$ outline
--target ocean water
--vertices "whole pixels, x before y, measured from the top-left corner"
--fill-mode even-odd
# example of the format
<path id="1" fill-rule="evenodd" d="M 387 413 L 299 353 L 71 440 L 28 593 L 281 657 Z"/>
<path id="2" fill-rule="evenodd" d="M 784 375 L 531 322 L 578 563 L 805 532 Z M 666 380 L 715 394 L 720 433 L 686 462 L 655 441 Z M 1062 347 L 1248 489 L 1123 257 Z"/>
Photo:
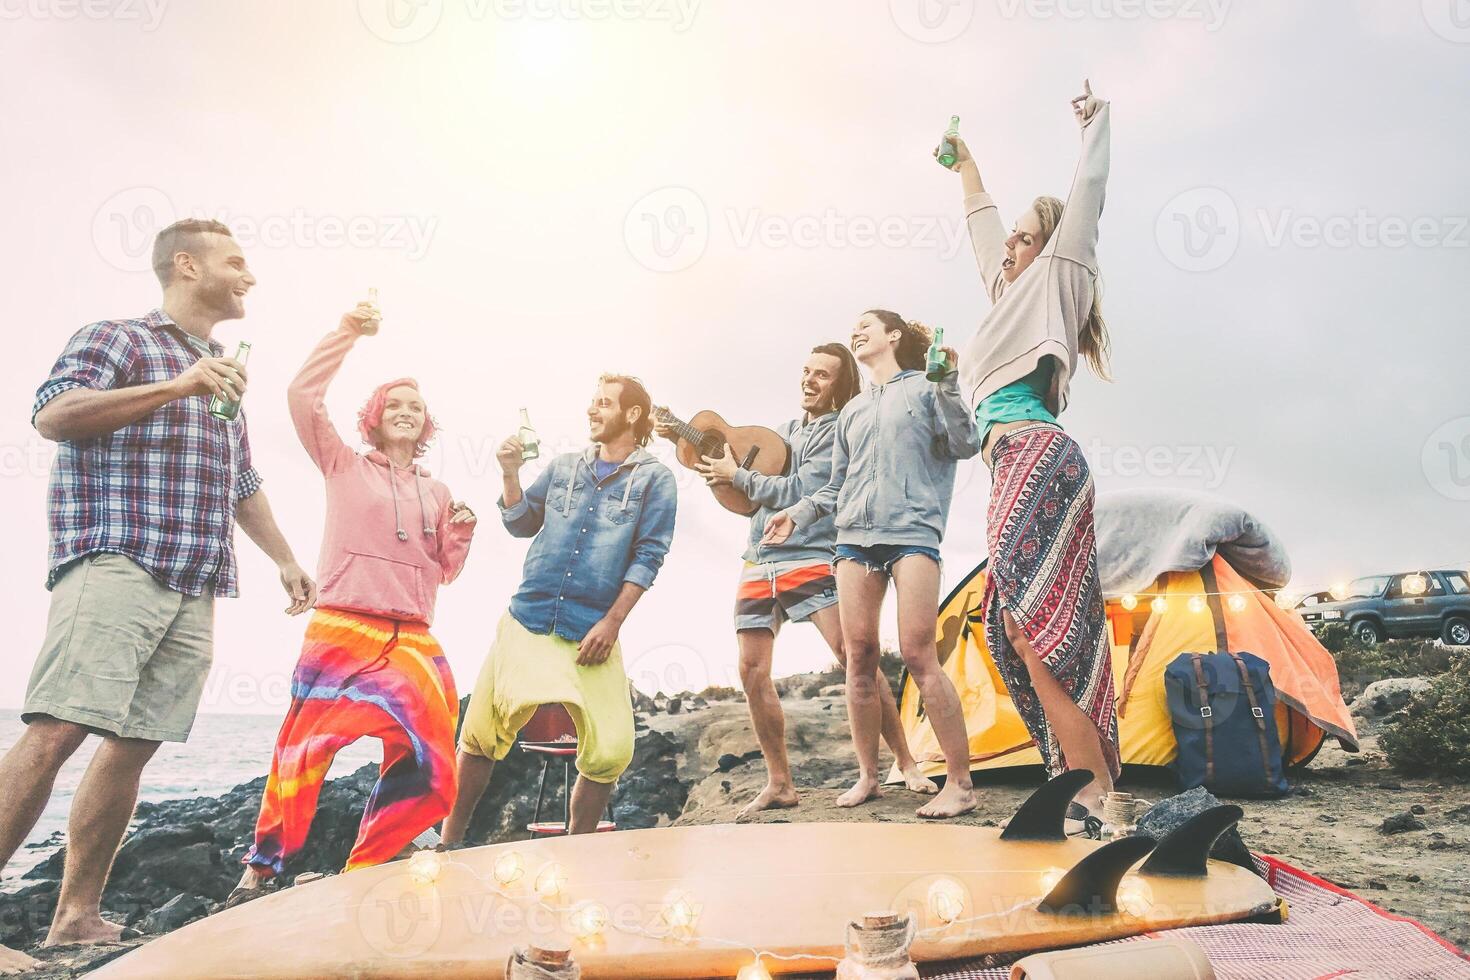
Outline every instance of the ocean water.
<path id="1" fill-rule="evenodd" d="M 267 773 L 281 716 L 200 714 L 187 743 L 164 743 L 143 774 L 139 800 L 157 802 L 170 799 L 218 795 Z M 56 832 L 64 832 L 72 798 L 100 740 L 91 737 L 60 772 L 50 802 L 33 832 L 5 870 L 2 886 L 7 889 L 17 886 L 17 877 L 50 855 L 57 845 L 48 842 Z M 329 775 L 334 778 L 381 759 L 381 743 L 375 739 L 363 739 L 340 752 Z M 16 710 L 0 710 L 0 752 L 8 751 L 25 729 Z"/>

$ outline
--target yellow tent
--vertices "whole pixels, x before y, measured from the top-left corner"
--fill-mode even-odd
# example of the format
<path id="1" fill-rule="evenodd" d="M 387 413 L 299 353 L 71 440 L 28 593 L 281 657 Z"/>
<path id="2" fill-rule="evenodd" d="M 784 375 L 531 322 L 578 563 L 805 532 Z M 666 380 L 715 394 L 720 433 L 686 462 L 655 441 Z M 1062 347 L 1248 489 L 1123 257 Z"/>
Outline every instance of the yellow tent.
<path id="1" fill-rule="evenodd" d="M 1218 553 L 1197 570 L 1162 572 L 1148 589 L 1140 591 L 1135 608 L 1125 610 L 1121 596 L 1107 601 L 1123 763 L 1165 766 L 1178 754 L 1162 682 L 1166 666 L 1182 652 L 1248 651 L 1269 661 L 1278 697 L 1277 722 L 1287 765 L 1307 764 L 1330 734 L 1351 751 L 1357 751 L 1357 735 L 1340 691 L 1335 661 L 1294 612 L 1280 609 L 1269 594 L 1249 583 Z M 956 685 L 966 717 L 972 770 L 1041 764 L 1041 757 L 1013 705 L 986 647 L 980 606 L 986 580 L 983 563 L 946 598 L 939 615 L 939 649 L 944 671 Z M 912 678 L 905 678 L 899 714 L 913 752 L 930 776 L 944 772 L 943 758 Z"/>

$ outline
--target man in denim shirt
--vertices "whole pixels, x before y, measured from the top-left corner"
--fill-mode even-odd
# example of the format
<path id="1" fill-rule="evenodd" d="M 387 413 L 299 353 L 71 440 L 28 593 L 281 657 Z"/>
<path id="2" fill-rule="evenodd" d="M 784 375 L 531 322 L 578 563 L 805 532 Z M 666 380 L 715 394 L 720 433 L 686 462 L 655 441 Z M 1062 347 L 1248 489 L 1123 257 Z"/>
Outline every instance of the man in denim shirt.
<path id="1" fill-rule="evenodd" d="M 603 376 L 588 412 L 592 448 L 555 458 L 528 490 L 521 490 L 522 443 L 508 439 L 497 455 L 504 473 L 503 522 L 514 537 L 535 537 L 526 558 L 523 582 L 499 628 L 472 695 L 459 740 L 459 795 L 443 829 L 446 844 L 459 843 L 490 779 L 495 762 L 508 754 L 518 732 L 542 704 L 563 703 L 577 725 L 579 778 L 572 796 L 570 834 L 595 831 L 615 783 L 632 759 L 634 738 L 632 707 L 619 644 L 620 626 L 659 573 L 674 533 L 677 487 L 672 473 L 645 449 L 652 430 L 651 400 L 639 381 L 625 376 Z"/>

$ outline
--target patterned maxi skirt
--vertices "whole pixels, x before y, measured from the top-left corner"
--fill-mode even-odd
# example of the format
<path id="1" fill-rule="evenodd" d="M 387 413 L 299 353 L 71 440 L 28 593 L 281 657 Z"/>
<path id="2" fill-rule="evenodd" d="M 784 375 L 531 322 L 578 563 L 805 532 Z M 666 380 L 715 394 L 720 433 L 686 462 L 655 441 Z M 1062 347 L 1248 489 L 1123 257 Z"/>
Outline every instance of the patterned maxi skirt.
<path id="1" fill-rule="evenodd" d="M 988 511 L 989 564 L 983 603 L 986 642 L 1016 708 L 1041 753 L 1050 776 L 1068 768 L 1033 687 L 1024 662 L 1007 637 L 1002 611 L 1006 609 L 1061 687 L 1098 728 L 1113 777 L 1119 774 L 1118 726 L 1114 702 L 1110 647 L 1097 559 L 1094 519 L 1094 486 L 1090 470 L 1077 442 L 1051 424 L 1040 423 L 999 434 L 992 447 L 992 487 Z"/>

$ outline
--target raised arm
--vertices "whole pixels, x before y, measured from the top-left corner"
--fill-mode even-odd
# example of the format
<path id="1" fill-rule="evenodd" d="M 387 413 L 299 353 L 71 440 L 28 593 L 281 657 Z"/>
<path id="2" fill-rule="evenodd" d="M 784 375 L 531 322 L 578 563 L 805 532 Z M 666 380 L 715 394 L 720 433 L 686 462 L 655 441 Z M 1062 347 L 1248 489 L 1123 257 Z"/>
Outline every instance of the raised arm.
<path id="1" fill-rule="evenodd" d="M 503 524 L 513 537 L 524 538 L 534 537 L 543 527 L 547 497 L 556 461 L 547 466 L 529 489 L 523 489 L 520 480 L 520 471 L 523 465 L 521 442 L 513 437 L 504 442 L 496 455 L 503 471 L 503 494 L 499 502 Z M 575 470 L 567 479 L 575 480 Z"/>
<path id="2" fill-rule="evenodd" d="M 1096 254 L 1099 221 L 1103 208 L 1110 161 L 1110 104 L 1095 97 L 1085 82 L 1085 92 L 1073 100 L 1074 111 L 1082 130 L 1082 146 L 1081 155 L 1062 217 L 1056 230 L 1043 253 L 1049 250 L 1058 256 L 1078 262 L 1095 272 L 1097 267 Z"/>
<path id="3" fill-rule="evenodd" d="M 997 300 L 1004 285 L 1001 275 L 1002 263 L 1005 257 L 1005 242 L 1008 236 L 994 201 L 986 191 L 976 162 L 962 139 L 955 138 L 956 163 L 950 168 L 960 174 L 961 178 L 965 219 L 972 246 L 988 295 L 993 303 Z"/>
<path id="4" fill-rule="evenodd" d="M 330 477 L 347 465 L 355 454 L 340 436 L 331 420 L 325 404 L 326 392 L 358 338 L 366 334 L 375 333 L 377 328 L 376 309 L 362 302 L 355 310 L 343 316 L 337 329 L 327 335 L 315 348 L 288 388 L 288 404 L 291 417 L 302 445 L 323 473 Z"/>
<path id="5" fill-rule="evenodd" d="M 969 404 L 959 390 L 958 355 L 954 348 L 944 347 L 950 358 L 951 369 L 942 380 L 934 384 L 934 400 L 936 425 L 943 438 L 944 450 L 955 460 L 971 459 L 981 451 L 981 435 Z"/>

